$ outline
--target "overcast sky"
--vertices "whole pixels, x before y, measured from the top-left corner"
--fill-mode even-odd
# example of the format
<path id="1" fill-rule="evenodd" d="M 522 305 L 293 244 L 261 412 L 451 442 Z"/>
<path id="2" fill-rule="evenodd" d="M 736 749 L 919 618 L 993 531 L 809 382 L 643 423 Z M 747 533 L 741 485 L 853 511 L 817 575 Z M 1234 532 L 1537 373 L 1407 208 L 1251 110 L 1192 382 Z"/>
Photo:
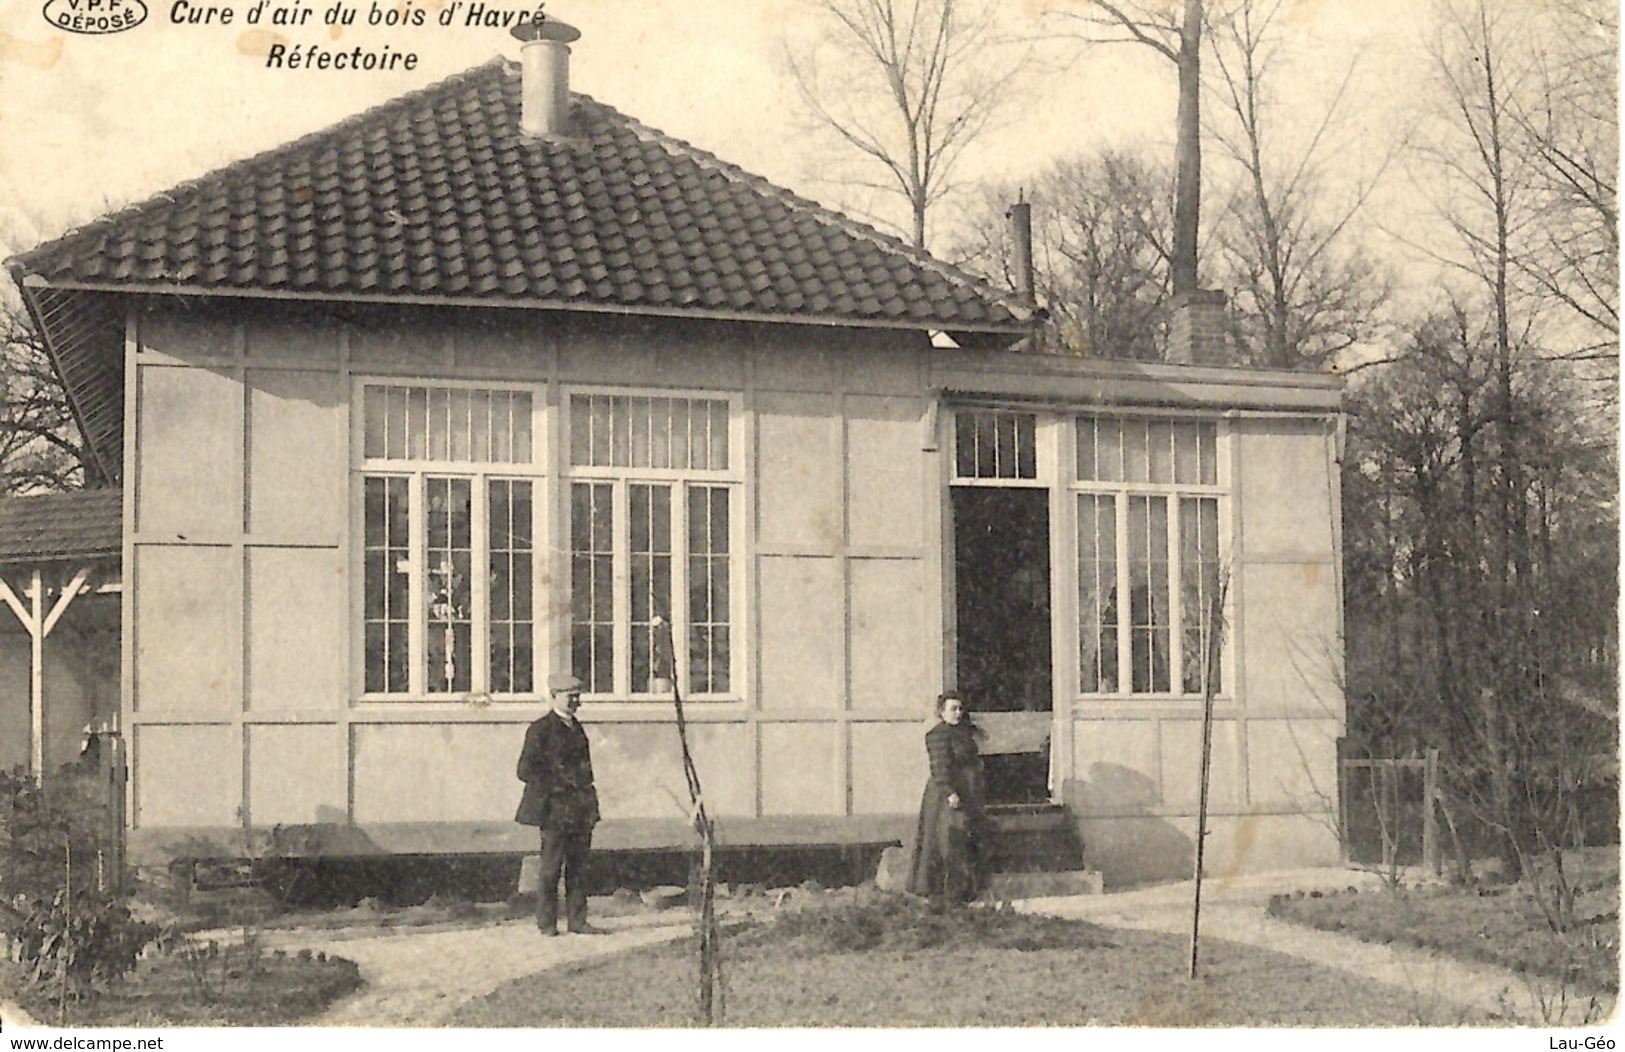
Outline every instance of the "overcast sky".
<path id="1" fill-rule="evenodd" d="M 0 250 L 10 254 L 106 212 L 502 54 L 517 58 L 518 45 L 504 29 L 435 26 L 434 13 L 450 0 L 388 0 L 388 7 L 425 10 L 431 24 L 425 28 L 347 29 L 335 39 L 320 19 L 333 0 L 269 0 L 271 6 L 312 11 L 304 27 L 247 26 L 245 17 L 254 0 L 216 0 L 235 9 L 231 26 L 172 23 L 176 0 L 149 0 L 146 23 L 126 32 L 97 36 L 68 34 L 47 23 L 38 0 L 0 4 Z M 807 31 L 803 0 L 551 0 L 547 12 L 583 29 L 573 52 L 573 86 L 646 122 L 820 201 L 841 205 L 839 190 L 817 181 L 779 55 Z M 1142 47 L 1048 44 L 1046 61 L 995 129 L 967 157 L 962 176 L 1024 180 L 1057 156 L 1108 142 L 1171 152 L 1174 95 L 1170 65 Z M 1376 154 L 1392 135 L 1396 113 L 1414 92 L 1421 54 L 1415 31 L 1425 5 L 1414 0 L 1288 0 L 1293 62 L 1282 88 L 1311 111 L 1356 53 L 1367 101 L 1356 110 L 1352 134 Z M 263 55 L 271 32 L 296 45 L 388 47 L 418 54 L 418 68 L 408 74 L 267 70 Z M 1030 36 L 1041 31 L 1039 13 L 1067 0 L 1012 0 L 999 8 L 1007 33 Z M 489 9 L 530 11 L 530 2 L 483 0 Z M 48 11 L 67 6 L 136 0 L 51 0 Z M 346 0 L 365 17 L 375 0 Z"/>

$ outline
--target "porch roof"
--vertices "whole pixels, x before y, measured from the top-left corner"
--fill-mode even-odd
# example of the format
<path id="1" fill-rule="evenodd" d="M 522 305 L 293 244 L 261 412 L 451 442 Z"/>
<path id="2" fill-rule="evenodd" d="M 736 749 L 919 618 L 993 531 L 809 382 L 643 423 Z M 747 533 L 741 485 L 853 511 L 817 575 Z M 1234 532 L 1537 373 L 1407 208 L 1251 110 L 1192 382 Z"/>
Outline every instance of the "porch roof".
<path id="1" fill-rule="evenodd" d="M 116 557 L 122 553 L 122 490 L 115 488 L 102 488 L 0 498 L 0 564 L 24 562 L 34 563 Z"/>

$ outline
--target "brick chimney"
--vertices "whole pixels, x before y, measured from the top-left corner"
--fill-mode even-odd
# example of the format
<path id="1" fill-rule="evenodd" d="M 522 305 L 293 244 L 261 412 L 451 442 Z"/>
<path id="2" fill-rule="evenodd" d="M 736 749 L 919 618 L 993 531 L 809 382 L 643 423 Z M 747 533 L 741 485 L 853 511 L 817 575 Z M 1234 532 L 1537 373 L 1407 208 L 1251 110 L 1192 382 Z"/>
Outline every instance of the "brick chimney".
<path id="1" fill-rule="evenodd" d="M 1232 364 L 1229 345 L 1229 322 L 1226 293 L 1218 290 L 1198 289 L 1177 299 L 1173 306 L 1166 360 L 1172 363 L 1206 365 Z"/>
<path id="2" fill-rule="evenodd" d="M 533 18 L 514 27 L 510 33 L 521 41 L 522 103 L 520 127 L 525 135 L 534 138 L 564 136 L 570 111 L 569 44 L 580 38 L 579 30 L 563 22 L 547 18 L 539 7 Z"/>
<path id="3" fill-rule="evenodd" d="M 1013 258 L 1012 263 L 1017 294 L 1028 307 L 1036 307 L 1036 294 L 1031 211 L 1031 205 L 1023 197 L 1010 206 L 1006 214 L 1009 223 Z"/>

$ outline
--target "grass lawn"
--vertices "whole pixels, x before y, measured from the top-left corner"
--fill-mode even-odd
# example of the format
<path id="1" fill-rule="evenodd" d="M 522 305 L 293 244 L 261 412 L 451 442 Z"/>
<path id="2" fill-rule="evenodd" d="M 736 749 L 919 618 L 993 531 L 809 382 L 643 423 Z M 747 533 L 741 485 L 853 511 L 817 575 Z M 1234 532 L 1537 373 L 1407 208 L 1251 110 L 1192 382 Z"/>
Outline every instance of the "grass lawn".
<path id="1" fill-rule="evenodd" d="M 875 894 L 863 901 L 807 907 L 736 933 L 725 941 L 726 1025 L 733 1027 L 1017 1026 L 1360 1026 L 1489 1024 L 1495 1018 L 1428 1003 L 1403 989 L 1361 980 L 1287 956 L 1217 941 L 1203 942 L 1204 978 L 1188 981 L 1188 944 L 1179 936 L 1105 929 L 1085 922 L 982 909 L 944 918 L 931 915 L 911 900 Z M 478 1027 L 668 1027 L 693 1025 L 697 968 L 692 944 L 683 942 L 521 979 L 459 1009 L 448 1025 Z"/>
<path id="2" fill-rule="evenodd" d="M 1277 898 L 1269 905 L 1272 916 L 1324 930 L 1338 931 L 1372 942 L 1418 946 L 1460 959 L 1481 961 L 1516 970 L 1582 995 L 1612 1001 L 1617 997 L 1619 973 L 1619 857 L 1617 847 L 1576 852 L 1565 861 L 1570 880 L 1576 891 L 1575 924 L 1569 931 L 1555 932 L 1537 902 L 1533 882 L 1487 887 L 1424 886 Z"/>
<path id="3" fill-rule="evenodd" d="M 81 1026 L 273 1026 L 299 1023 L 362 985 L 358 968 L 349 960 L 301 955 L 260 954 L 252 963 L 237 950 L 227 950 L 215 955 L 189 958 L 179 953 L 151 953 L 130 973 L 110 988 L 68 1003 L 65 1015 L 51 988 L 25 981 L 17 964 L 0 961 L 0 995 L 14 1001 L 41 1024 Z"/>

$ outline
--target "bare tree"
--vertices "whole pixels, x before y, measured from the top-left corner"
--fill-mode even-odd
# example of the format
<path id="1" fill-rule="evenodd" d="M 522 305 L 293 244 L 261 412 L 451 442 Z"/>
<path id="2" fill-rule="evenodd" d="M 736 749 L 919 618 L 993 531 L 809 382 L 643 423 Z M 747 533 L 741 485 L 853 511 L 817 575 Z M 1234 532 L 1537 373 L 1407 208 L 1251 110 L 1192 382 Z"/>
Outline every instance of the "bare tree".
<path id="1" fill-rule="evenodd" d="M 84 444 L 62 386 L 57 379 L 39 333 L 17 307 L 0 306 L 0 495 L 80 487 L 97 474 L 93 461 Z"/>
<path id="2" fill-rule="evenodd" d="M 1284 0 L 1241 0 L 1231 15 L 1212 32 L 1221 111 L 1209 127 L 1242 178 L 1221 220 L 1217 239 L 1224 253 L 1242 350 L 1254 363 L 1279 368 L 1320 367 L 1371 333 L 1390 289 L 1386 274 L 1353 244 L 1352 228 L 1397 147 L 1369 173 L 1355 174 L 1347 191 L 1333 195 L 1323 166 L 1328 155 L 1339 156 L 1339 127 L 1347 111 L 1357 63 L 1352 59 L 1318 117 L 1307 122 L 1304 145 L 1288 150 L 1268 94 L 1280 51 L 1275 25 Z M 1300 121 L 1308 108 L 1297 105 Z"/>
<path id="3" fill-rule="evenodd" d="M 818 41 L 806 49 L 787 48 L 787 64 L 799 94 L 815 123 L 861 154 L 863 172 L 846 181 L 869 189 L 902 196 L 909 211 L 908 233 L 916 247 L 926 247 L 928 211 L 953 189 L 953 173 L 965 150 L 984 131 L 1024 61 L 1007 54 L 994 29 L 994 5 L 988 0 L 812 0 L 822 24 Z"/>
<path id="4" fill-rule="evenodd" d="M 1513 148 L 1509 102 L 1523 85 L 1528 71 L 1516 62 L 1507 41 L 1510 27 L 1481 0 L 1460 7 L 1442 6 L 1442 35 L 1436 57 L 1449 122 L 1433 155 L 1454 193 L 1438 209 L 1461 248 L 1455 264 L 1475 279 L 1491 320 L 1485 344 L 1495 391 L 1489 422 L 1494 434 L 1492 486 L 1483 495 L 1493 513 L 1474 563 L 1482 561 L 1492 588 L 1474 611 L 1486 635 L 1479 656 L 1489 673 L 1478 693 L 1482 738 L 1473 754 L 1481 757 L 1493 791 L 1492 808 L 1506 827 L 1502 856 L 1509 870 L 1519 868 L 1521 859 L 1511 821 L 1515 789 L 1509 770 L 1510 728 L 1532 692 L 1527 595 L 1530 569 L 1520 429 L 1514 379 L 1534 316 L 1525 314 L 1517 331 L 1512 276 L 1512 258 L 1534 219 L 1524 200 L 1529 186 L 1527 162 Z"/>
<path id="5" fill-rule="evenodd" d="M 1509 877 L 1534 868 L 1562 879 L 1562 849 L 1575 843 L 1575 795 L 1587 757 L 1618 735 L 1597 736 L 1597 717 L 1576 711 L 1593 662 L 1614 666 L 1617 589 L 1588 587 L 1591 579 L 1614 581 L 1617 564 L 1617 471 L 1611 460 L 1617 426 L 1610 416 L 1588 411 L 1576 380 L 1582 374 L 1554 347 L 1572 338 L 1573 318 L 1554 318 L 1554 291 L 1525 268 L 1551 247 L 1548 214 L 1553 201 L 1550 162 L 1526 144 L 1530 113 L 1561 97 L 1545 90 L 1541 10 L 1493 6 L 1486 0 L 1456 0 L 1440 6 L 1434 60 L 1440 94 L 1423 174 L 1447 236 L 1427 239 L 1458 295 L 1451 324 L 1420 331 L 1399 371 L 1421 426 L 1396 466 L 1409 473 L 1416 528 L 1393 549 L 1408 554 L 1415 593 L 1431 613 L 1447 790 L 1483 827 L 1491 830 Z M 1594 646 L 1576 649 L 1573 637 L 1596 638 L 1596 629 L 1559 628 L 1559 611 L 1573 606 L 1585 596 L 1584 624 L 1603 626 Z M 1597 706 L 1617 717 L 1617 697 Z M 1568 119 L 1559 106 L 1552 125 Z"/>
<path id="6" fill-rule="evenodd" d="M 1033 245 L 1038 296 L 1048 309 L 1049 342 L 1062 351 L 1095 357 L 1157 359 L 1163 355 L 1170 306 L 1169 265 L 1172 225 L 1172 180 L 1166 170 L 1127 153 L 1112 150 L 1060 161 L 1025 189 L 1033 208 Z M 1004 212 L 1023 188 L 999 185 L 985 188 L 985 195 L 951 257 L 1001 283 L 1012 283 Z"/>
<path id="7" fill-rule="evenodd" d="M 1103 42 L 1132 42 L 1148 47 L 1175 65 L 1178 81 L 1175 208 L 1171 272 L 1172 292 L 1175 300 L 1197 290 L 1201 199 L 1201 56 L 1205 15 L 1203 0 L 1089 0 L 1094 13 L 1068 16 L 1086 25 L 1091 39 Z"/>
<path id="8" fill-rule="evenodd" d="M 1612 0 L 1565 0 L 1552 6 L 1537 37 L 1532 86 L 1528 98 L 1512 100 L 1511 115 L 1522 148 L 1534 161 L 1532 191 L 1538 198 L 1539 221 L 1535 241 L 1514 257 L 1514 265 L 1536 286 L 1592 327 L 1602 338 L 1567 349 L 1568 357 L 1617 356 L 1619 272 L 1618 161 L 1618 8 Z"/>
<path id="9" fill-rule="evenodd" d="M 1618 466 L 1613 441 L 1568 411 L 1575 393 L 1532 360 L 1519 364 L 1514 392 L 1521 429 L 1519 476 L 1528 482 L 1526 509 L 1532 537 L 1529 571 L 1511 594 L 1488 568 L 1507 558 L 1498 533 L 1502 413 L 1493 313 L 1459 300 L 1415 328 L 1399 361 L 1363 374 L 1354 391 L 1349 446 L 1344 459 L 1349 726 L 1355 748 L 1380 756 L 1404 756 L 1432 746 L 1443 751 L 1443 793 L 1463 839 L 1458 858 L 1484 848 L 1499 851 L 1512 877 L 1533 861 L 1559 923 L 1566 897 L 1561 855 L 1602 822 L 1586 814 L 1617 743 L 1617 502 L 1612 498 Z"/>

